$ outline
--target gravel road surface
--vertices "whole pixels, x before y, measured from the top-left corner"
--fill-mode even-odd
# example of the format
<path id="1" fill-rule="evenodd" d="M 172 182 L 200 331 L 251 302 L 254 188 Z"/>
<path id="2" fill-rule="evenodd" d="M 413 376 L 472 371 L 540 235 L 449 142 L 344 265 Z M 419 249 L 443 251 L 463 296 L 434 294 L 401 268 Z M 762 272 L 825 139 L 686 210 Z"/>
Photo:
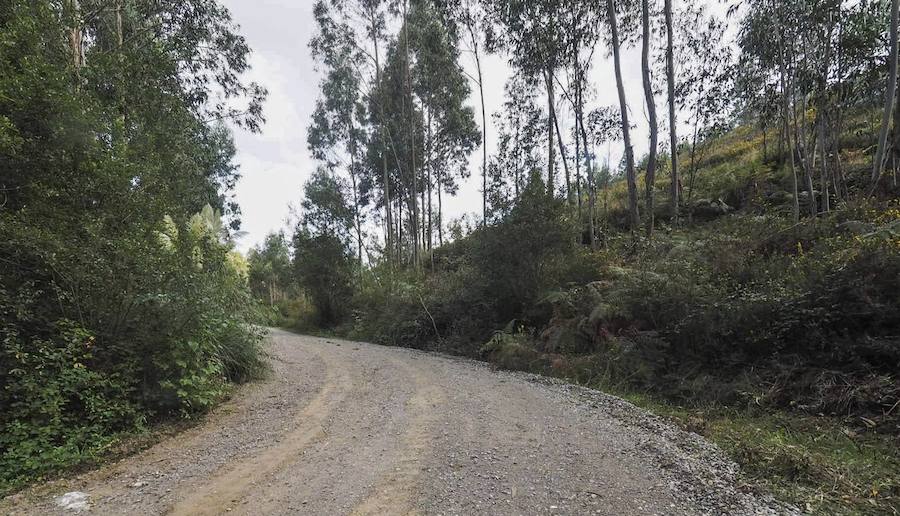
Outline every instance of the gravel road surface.
<path id="1" fill-rule="evenodd" d="M 86 511 L 92 514 L 248 514 L 380 515 L 384 514 L 493 515 L 572 514 L 626 515 L 733 514 L 791 514 L 793 510 L 753 494 L 736 480 L 738 469 L 715 446 L 617 398 L 594 391 L 527 374 L 500 372 L 478 362 L 415 351 L 330 339 L 306 337 L 272 329 L 269 339 L 274 371 L 269 380 L 244 387 L 201 424 L 136 455 L 76 477 L 41 485 L 0 501 L 0 514 L 73 514 L 57 506 L 56 498 L 74 490 L 89 495 Z"/>

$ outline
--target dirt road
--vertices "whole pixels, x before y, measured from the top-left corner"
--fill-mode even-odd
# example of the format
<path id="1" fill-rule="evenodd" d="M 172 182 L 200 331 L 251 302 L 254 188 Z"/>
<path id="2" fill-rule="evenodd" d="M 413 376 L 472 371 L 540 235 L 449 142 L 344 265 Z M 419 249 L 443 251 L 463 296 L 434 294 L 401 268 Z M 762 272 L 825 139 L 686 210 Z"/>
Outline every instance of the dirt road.
<path id="1" fill-rule="evenodd" d="M 736 468 L 716 448 L 695 435 L 679 431 L 627 403 L 604 394 L 527 375 L 497 372 L 480 363 L 402 349 L 299 336 L 273 329 L 270 339 L 274 370 L 271 380 L 246 387 L 197 427 L 127 459 L 73 479 L 48 484 L 0 502 L 0 513 L 25 514 L 72 513 L 58 508 L 53 498 L 71 490 L 89 494 L 89 512 L 97 514 L 320 514 L 325 515 L 450 514 L 781 514 L 787 510 L 745 492 L 735 481 Z"/>

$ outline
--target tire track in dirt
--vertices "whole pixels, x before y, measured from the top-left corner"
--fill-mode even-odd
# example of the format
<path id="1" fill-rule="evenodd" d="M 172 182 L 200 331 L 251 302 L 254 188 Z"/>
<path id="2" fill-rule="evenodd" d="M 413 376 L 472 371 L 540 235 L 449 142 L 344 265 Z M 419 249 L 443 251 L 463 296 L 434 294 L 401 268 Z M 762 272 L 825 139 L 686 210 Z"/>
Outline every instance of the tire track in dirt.
<path id="1" fill-rule="evenodd" d="M 218 474 L 208 482 L 175 504 L 168 513 L 174 516 L 205 515 L 221 514 L 230 510 L 243 499 L 254 486 L 258 485 L 271 475 L 288 466 L 306 446 L 325 436 L 325 424 L 328 417 L 347 395 L 351 380 L 345 369 L 335 362 L 331 354 L 315 351 L 325 365 L 325 379 L 319 392 L 295 419 L 296 427 L 283 436 L 278 443 Z"/>
<path id="2" fill-rule="evenodd" d="M 76 478 L 40 486 L 0 502 L 0 514 L 66 514 L 53 499 L 73 489 L 88 493 L 94 514 L 204 514 L 342 515 L 481 514 L 520 516 L 524 514 L 649 514 L 682 515 L 717 514 L 756 515 L 796 514 L 795 510 L 745 492 L 737 476 L 738 469 L 716 448 L 693 434 L 687 434 L 617 398 L 531 375 L 493 371 L 484 364 L 420 352 L 331 339 L 297 336 L 273 329 L 270 341 L 275 371 L 270 380 L 245 387 L 232 402 L 214 411 L 206 423 L 130 458 Z"/>
<path id="3" fill-rule="evenodd" d="M 439 407 L 447 400 L 444 391 L 420 369 L 405 362 L 394 360 L 398 367 L 408 372 L 413 381 L 415 392 L 406 402 L 405 408 L 409 413 L 408 426 L 402 437 L 402 447 L 393 468 L 382 475 L 363 501 L 352 512 L 352 516 L 409 515 L 418 514 L 415 504 L 417 497 L 417 489 L 424 467 L 425 458 L 433 446 L 436 429 L 441 417 Z"/>

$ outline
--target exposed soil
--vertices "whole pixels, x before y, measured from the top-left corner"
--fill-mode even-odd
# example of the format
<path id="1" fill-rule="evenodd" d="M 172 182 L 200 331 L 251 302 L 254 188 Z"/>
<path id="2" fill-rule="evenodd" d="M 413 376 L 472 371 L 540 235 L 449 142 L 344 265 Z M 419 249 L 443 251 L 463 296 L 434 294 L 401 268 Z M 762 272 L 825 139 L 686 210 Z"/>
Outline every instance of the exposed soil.
<path id="1" fill-rule="evenodd" d="M 478 362 L 409 350 L 329 339 L 303 337 L 273 329 L 270 340 L 274 372 L 269 380 L 245 387 L 230 401 L 214 411 L 203 424 L 162 442 L 141 453 L 77 477 L 38 486 L 0 501 L 0 514 L 69 514 L 57 506 L 54 498 L 73 490 L 89 494 L 89 512 L 99 514 L 453 514 L 786 514 L 794 510 L 753 494 L 737 481 L 738 468 L 713 445 L 613 396 L 531 375 L 495 371 Z"/>

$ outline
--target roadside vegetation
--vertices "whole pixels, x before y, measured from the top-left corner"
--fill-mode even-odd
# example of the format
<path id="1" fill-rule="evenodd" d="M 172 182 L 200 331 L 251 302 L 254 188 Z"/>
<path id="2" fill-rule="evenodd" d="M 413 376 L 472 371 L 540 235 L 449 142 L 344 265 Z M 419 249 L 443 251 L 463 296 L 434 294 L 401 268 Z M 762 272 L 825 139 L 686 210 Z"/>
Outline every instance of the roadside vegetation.
<path id="1" fill-rule="evenodd" d="M 305 187 L 302 215 L 293 236 L 274 237 L 255 254 L 266 257 L 276 241 L 283 274 L 273 308 L 283 325 L 305 332 L 328 332 L 389 345 L 435 350 L 478 358 L 505 368 L 538 372 L 614 392 L 715 441 L 742 465 L 748 485 L 818 514 L 896 513 L 900 502 L 900 212 L 896 175 L 900 148 L 894 102 L 897 2 L 743 2 L 725 19 L 698 2 L 409 1 L 397 2 L 317 2 L 318 33 L 309 46 L 325 77 L 308 144 L 322 166 Z M 480 164 L 483 204 L 474 216 L 444 221 L 441 197 L 454 194 L 467 169 L 458 167 L 470 157 Z M 507 57 L 512 68 L 503 108 L 489 120 L 477 110 L 485 84 L 479 72 L 485 52 Z M 622 49 L 641 48 L 644 91 L 625 91 L 618 68 Z M 494 124 L 498 140 L 493 155 L 473 154 L 472 121 Z M 588 73 L 600 54 L 612 56 L 614 71 L 603 84 L 591 84 Z M 632 156 L 634 126 L 649 122 L 649 153 Z M 596 104 L 595 88 L 618 89 L 620 103 L 610 107 Z M 609 147 L 626 148 L 620 163 L 602 159 Z"/>
<path id="2" fill-rule="evenodd" d="M 27 1 L 0 1 L 0 496 L 30 482 L 115 452 L 123 436 L 150 429 L 156 422 L 195 418 L 226 396 L 231 386 L 264 374 L 260 331 L 248 324 L 255 316 L 245 259 L 232 248 L 231 237 L 239 224 L 239 211 L 228 195 L 238 176 L 232 160 L 235 151 L 225 119 L 255 130 L 262 121 L 260 107 L 265 91 L 238 78 L 247 68 L 249 50 L 224 9 L 209 1 L 152 2 L 136 1 Z"/>

